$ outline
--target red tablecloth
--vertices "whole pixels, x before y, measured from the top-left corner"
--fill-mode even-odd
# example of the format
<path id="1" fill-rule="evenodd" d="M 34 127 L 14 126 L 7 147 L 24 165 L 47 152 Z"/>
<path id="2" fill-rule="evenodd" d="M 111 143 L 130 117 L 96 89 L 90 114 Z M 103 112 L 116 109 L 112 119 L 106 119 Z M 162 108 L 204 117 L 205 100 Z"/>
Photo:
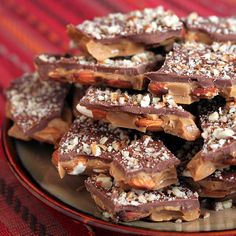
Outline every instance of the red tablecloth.
<path id="1" fill-rule="evenodd" d="M 2 124 L 4 113 L 4 104 L 3 91 L 8 86 L 10 81 L 25 72 L 32 71 L 33 67 L 32 59 L 37 53 L 46 52 L 66 52 L 68 41 L 65 31 L 65 25 L 69 23 L 78 23 L 85 19 L 90 19 L 95 16 L 99 16 L 104 15 L 110 12 L 124 12 L 136 9 L 141 9 L 147 7 L 154 7 L 158 5 L 162 5 L 175 11 L 178 15 L 182 16 L 192 11 L 196 11 L 203 15 L 208 15 L 215 14 L 221 16 L 231 15 L 236 14 L 236 0 L 201 0 L 197 1 L 181 0 L 122 0 L 117 1 L 107 0 L 75 0 L 71 1 L 63 0 L 52 1 L 46 0 L 0 0 L 0 95 L 0 124 Z M 23 188 L 10 171 L 4 159 L 4 155 L 0 146 L 0 235 L 84 235 L 88 235 L 87 229 L 81 224 L 75 223 L 59 213 L 49 208 L 41 203 L 33 197 Z M 100 232 L 99 235 L 106 235 Z"/>

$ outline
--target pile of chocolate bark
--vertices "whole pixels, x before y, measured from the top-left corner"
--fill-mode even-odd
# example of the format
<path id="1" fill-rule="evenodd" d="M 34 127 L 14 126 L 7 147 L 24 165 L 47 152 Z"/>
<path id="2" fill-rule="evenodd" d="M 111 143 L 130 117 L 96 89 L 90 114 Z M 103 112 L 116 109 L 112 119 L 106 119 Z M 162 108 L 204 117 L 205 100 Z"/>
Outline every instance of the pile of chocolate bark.
<path id="1" fill-rule="evenodd" d="M 126 14 L 118 13 L 85 21 L 78 25 L 68 25 L 67 32 L 71 41 L 72 53 L 63 55 L 40 54 L 35 59 L 36 73 L 24 75 L 13 82 L 7 91 L 7 116 L 14 122 L 9 131 L 10 136 L 27 141 L 32 139 L 55 145 L 55 150 L 52 156 L 52 161 L 62 179 L 66 175 L 88 175 L 85 185 L 104 217 L 117 221 L 130 221 L 147 218 L 153 221 L 191 221 L 200 217 L 200 201 L 206 199 L 219 210 L 232 207 L 236 188 L 236 107 L 235 102 L 236 93 L 236 17 L 221 18 L 216 16 L 202 17 L 194 13 L 181 19 L 172 12 L 161 7 L 151 9 L 137 10 Z"/>

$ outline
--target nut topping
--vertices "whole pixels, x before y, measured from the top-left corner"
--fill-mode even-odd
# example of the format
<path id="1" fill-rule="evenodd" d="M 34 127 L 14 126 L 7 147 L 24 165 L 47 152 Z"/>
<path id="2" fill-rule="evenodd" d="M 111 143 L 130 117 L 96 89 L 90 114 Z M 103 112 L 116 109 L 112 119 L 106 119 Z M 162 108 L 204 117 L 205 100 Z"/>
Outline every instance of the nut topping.
<path id="1" fill-rule="evenodd" d="M 188 29 L 191 30 L 195 29 L 203 31 L 208 33 L 215 34 L 232 35 L 236 35 L 236 18 L 235 16 L 231 17 L 227 17 L 225 18 L 216 16 L 202 17 L 198 15 L 198 14 L 194 12 L 189 15 L 186 20 L 187 26 Z"/>
<path id="2" fill-rule="evenodd" d="M 161 6 L 153 9 L 147 8 L 142 11 L 133 11 L 127 14 L 116 13 L 110 14 L 105 17 L 96 18 L 92 21 L 86 20 L 81 24 L 77 26 L 78 29 L 93 38 L 97 40 L 113 38 L 116 36 L 126 36 L 145 33 L 167 32 L 170 30 L 181 30 L 183 25 L 179 18 L 174 14 L 170 11 L 165 11 Z"/>

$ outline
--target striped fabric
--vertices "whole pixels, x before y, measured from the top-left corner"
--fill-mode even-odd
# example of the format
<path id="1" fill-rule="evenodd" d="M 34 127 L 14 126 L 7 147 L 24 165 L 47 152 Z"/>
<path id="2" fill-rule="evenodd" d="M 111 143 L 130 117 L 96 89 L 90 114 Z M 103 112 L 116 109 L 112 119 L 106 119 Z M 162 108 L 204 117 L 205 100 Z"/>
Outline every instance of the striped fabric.
<path id="1" fill-rule="evenodd" d="M 131 10 L 160 5 L 173 10 L 180 16 L 184 16 L 192 11 L 195 11 L 204 16 L 215 14 L 221 16 L 232 15 L 236 13 L 236 0 L 197 0 L 193 1 L 183 0 L 121 0 L 117 1 L 107 0 L 54 0 L 50 1 L 46 0 L 1 0 L 0 3 L 0 107 L 0 124 L 2 123 L 4 114 L 4 89 L 8 86 L 10 81 L 24 73 L 33 70 L 33 58 L 36 54 L 44 52 L 62 53 L 67 50 L 68 40 L 65 31 L 65 25 L 69 23 L 79 23 L 86 19 L 91 19 L 95 16 L 101 16 L 111 12 L 126 12 Z M 2 151 L 0 147 L 0 235 L 84 235 L 88 235 L 86 228 L 80 224 L 76 224 L 60 214 L 50 209 L 35 199 L 24 189 L 10 172 L 4 160 Z"/>

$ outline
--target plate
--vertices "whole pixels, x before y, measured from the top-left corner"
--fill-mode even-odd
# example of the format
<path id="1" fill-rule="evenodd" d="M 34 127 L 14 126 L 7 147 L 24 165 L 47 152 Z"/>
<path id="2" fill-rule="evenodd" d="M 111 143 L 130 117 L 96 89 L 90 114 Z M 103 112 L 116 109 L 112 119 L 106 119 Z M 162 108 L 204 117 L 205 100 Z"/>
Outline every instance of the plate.
<path id="1" fill-rule="evenodd" d="M 217 235 L 236 235 L 236 221 L 236 209 L 229 209 L 217 212 L 210 211 L 210 217 L 206 219 L 201 219 L 191 222 L 176 223 L 174 222 L 151 222 L 143 220 L 133 222 L 116 224 L 105 220 L 97 209 L 89 194 L 86 190 L 83 183 L 85 177 L 81 176 L 67 176 L 61 180 L 51 161 L 51 155 L 53 151 L 52 146 L 39 143 L 34 141 L 26 142 L 21 141 L 8 137 L 7 132 L 11 125 L 11 121 L 5 120 L 2 131 L 2 138 L 4 151 L 6 155 L 7 160 L 12 171 L 24 187 L 29 190 L 32 194 L 46 204 L 73 219 L 84 223 L 88 225 L 122 233 L 126 233 L 142 235 L 183 235 L 183 232 L 190 232 L 202 235 L 215 235 L 217 230 Z"/>

